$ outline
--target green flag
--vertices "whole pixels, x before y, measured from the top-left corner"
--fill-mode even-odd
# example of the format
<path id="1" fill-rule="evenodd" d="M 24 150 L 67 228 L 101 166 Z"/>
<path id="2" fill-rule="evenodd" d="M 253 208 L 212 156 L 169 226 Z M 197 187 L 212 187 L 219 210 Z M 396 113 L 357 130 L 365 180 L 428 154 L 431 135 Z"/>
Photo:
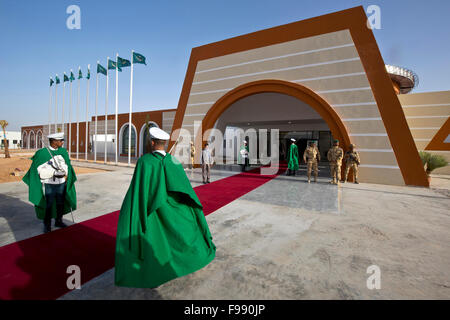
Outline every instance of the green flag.
<path id="1" fill-rule="evenodd" d="M 54 82 L 52 78 L 50 76 L 50 88 L 52 86 Z"/>
<path id="2" fill-rule="evenodd" d="M 138 53 L 133 52 L 133 63 L 138 63 L 147 65 L 146 64 L 145 58 L 146 59 L 143 55 L 142 55 Z"/>
<path id="3" fill-rule="evenodd" d="M 108 68 L 109 70 L 114 69 L 112 70 L 116 69 L 116 62 L 108 59 Z M 119 65 L 118 70 L 120 72 L 122 71 Z"/>
<path id="4" fill-rule="evenodd" d="M 129 60 L 118 57 L 118 64 L 119 68 L 123 67 L 127 67 L 132 65 L 131 64 Z"/>
<path id="5" fill-rule="evenodd" d="M 98 63 L 97 66 L 97 73 L 101 73 L 105 75 L 106 77 L 107 73 L 107 70 L 102 66 Z"/>
<path id="6" fill-rule="evenodd" d="M 83 78 L 82 77 L 82 73 L 81 69 L 79 69 L 78 78 L 79 79 Z"/>
<path id="7" fill-rule="evenodd" d="M 73 73 L 71 70 L 70 76 L 69 80 L 70 78 L 70 82 L 71 81 L 75 80 L 75 78 Z"/>
<path id="8" fill-rule="evenodd" d="M 60 80 L 58 76 L 55 77 L 56 84 L 59 84 L 60 82 Z"/>
<path id="9" fill-rule="evenodd" d="M 69 81 L 69 77 L 64 73 L 63 82 Z"/>
<path id="10" fill-rule="evenodd" d="M 90 79 L 90 70 L 88 67 L 88 71 L 87 74 L 86 79 Z"/>

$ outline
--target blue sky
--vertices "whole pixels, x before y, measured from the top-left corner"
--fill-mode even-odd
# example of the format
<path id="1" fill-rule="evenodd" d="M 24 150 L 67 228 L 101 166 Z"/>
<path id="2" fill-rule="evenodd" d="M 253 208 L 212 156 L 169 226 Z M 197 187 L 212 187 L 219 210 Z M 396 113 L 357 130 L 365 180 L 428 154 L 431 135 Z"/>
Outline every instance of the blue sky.
<path id="1" fill-rule="evenodd" d="M 450 90 L 450 61 L 449 57 L 450 1 L 442 0 L 414 1 L 410 0 L 380 1 L 323 0 L 319 1 L 293 0 L 219 0 L 164 1 L 160 0 L 109 1 L 93 0 L 76 1 L 54 0 L 0 0 L 0 29 L 2 33 L 0 45 L 0 101 L 1 119 L 6 119 L 10 123 L 9 130 L 20 130 L 21 126 L 48 123 L 48 113 L 49 77 L 81 67 L 85 75 L 87 65 L 91 63 L 90 97 L 89 101 L 90 115 L 94 115 L 95 97 L 95 67 L 97 59 L 105 66 L 107 56 L 114 57 L 117 52 L 121 57 L 129 59 L 131 48 L 147 57 L 148 66 L 135 65 L 134 72 L 133 107 L 135 111 L 176 108 L 188 63 L 191 48 L 213 42 L 271 27 L 309 18 L 360 5 L 366 8 L 370 5 L 378 5 L 381 9 L 381 30 L 373 30 L 385 63 L 404 66 L 416 72 L 420 79 L 419 87 L 413 92 Z M 119 112 L 127 112 L 129 105 L 129 90 L 130 68 L 125 68 L 119 75 Z M 81 8 L 81 30 L 69 30 L 66 26 L 67 15 L 66 8 L 74 3 Z M 105 80 L 102 75 L 99 82 L 99 114 L 105 114 Z M 80 107 L 80 121 L 85 119 L 86 96 L 86 80 L 81 81 Z M 110 77 L 109 113 L 114 113 L 115 76 L 114 71 Z M 58 98 L 61 109 L 62 86 L 58 86 Z M 69 90 L 66 82 L 66 112 L 69 101 Z M 74 107 L 76 103 L 76 82 L 74 82 Z"/>

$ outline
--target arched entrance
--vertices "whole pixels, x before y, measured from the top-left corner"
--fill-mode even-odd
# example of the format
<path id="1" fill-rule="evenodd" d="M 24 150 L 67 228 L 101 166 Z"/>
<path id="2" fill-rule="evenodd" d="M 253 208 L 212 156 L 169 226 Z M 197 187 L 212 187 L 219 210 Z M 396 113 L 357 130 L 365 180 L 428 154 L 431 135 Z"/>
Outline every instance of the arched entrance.
<path id="1" fill-rule="evenodd" d="M 30 149 L 35 149 L 36 147 L 36 136 L 34 132 L 35 131 L 30 131 L 29 138 L 29 144 L 28 144 Z"/>
<path id="2" fill-rule="evenodd" d="M 28 143 L 28 135 L 26 131 L 23 132 L 22 141 L 22 149 L 27 149 L 29 144 Z"/>
<path id="3" fill-rule="evenodd" d="M 119 145 L 119 152 L 121 156 L 128 156 L 129 133 L 129 123 L 125 123 L 121 128 L 119 132 L 119 138 L 120 136 Z M 136 156 L 136 143 L 137 145 L 136 136 L 136 127 L 132 124 L 131 131 L 131 156 L 134 157 Z"/>
<path id="4" fill-rule="evenodd" d="M 39 149 L 43 147 L 42 135 L 42 131 L 40 129 L 37 134 L 37 148 Z"/>
<path id="5" fill-rule="evenodd" d="M 204 132 L 213 128 L 216 122 L 225 110 L 239 100 L 254 94 L 263 93 L 278 93 L 290 96 L 300 100 L 308 105 L 316 111 L 327 124 L 334 138 L 338 139 L 342 148 L 347 150 L 350 143 L 350 139 L 346 128 L 337 114 L 327 102 L 312 90 L 299 84 L 286 81 L 272 79 L 274 80 L 263 80 L 247 83 L 237 87 L 224 95 L 211 107 L 203 119 L 202 124 L 202 128 L 203 132 L 197 132 L 197 138 L 196 145 L 203 145 L 204 141 L 197 141 L 202 138 Z"/>
<path id="6" fill-rule="evenodd" d="M 142 156 L 142 155 L 150 152 L 151 146 L 151 139 L 148 130 L 145 130 L 146 126 L 146 124 L 144 124 L 141 128 L 139 138 L 140 136 L 139 142 L 140 140 L 139 149 L 139 155 Z M 157 123 L 152 121 L 149 121 L 148 125 L 148 129 L 149 129 L 153 127 L 159 127 Z"/>

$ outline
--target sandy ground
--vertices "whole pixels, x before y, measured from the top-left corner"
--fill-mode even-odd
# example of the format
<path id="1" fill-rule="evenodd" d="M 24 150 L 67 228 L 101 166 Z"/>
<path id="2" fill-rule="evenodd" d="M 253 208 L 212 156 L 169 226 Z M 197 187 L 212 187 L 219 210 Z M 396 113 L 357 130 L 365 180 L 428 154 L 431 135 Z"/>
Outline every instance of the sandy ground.
<path id="1" fill-rule="evenodd" d="M 20 155 L 16 154 L 9 158 L 0 158 L 0 183 L 19 181 L 22 180 L 24 174 L 26 173 L 30 166 L 32 161 L 29 159 L 33 154 L 28 155 L 20 154 Z M 74 169 L 77 175 L 80 174 L 100 172 L 104 170 L 82 167 L 74 166 Z M 15 172 L 19 174 L 18 176 L 10 175 Z M 19 168 L 19 171 L 15 170 Z"/>

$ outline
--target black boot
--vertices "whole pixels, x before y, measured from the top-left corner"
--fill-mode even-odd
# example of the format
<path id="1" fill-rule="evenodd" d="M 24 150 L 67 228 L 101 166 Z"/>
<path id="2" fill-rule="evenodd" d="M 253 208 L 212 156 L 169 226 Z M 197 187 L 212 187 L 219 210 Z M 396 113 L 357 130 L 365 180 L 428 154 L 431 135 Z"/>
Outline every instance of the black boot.
<path id="1" fill-rule="evenodd" d="M 62 219 L 64 208 L 64 204 L 60 205 L 57 205 L 57 218 L 55 220 L 55 227 L 64 228 L 68 226 L 62 221 Z"/>
<path id="2" fill-rule="evenodd" d="M 51 223 L 46 224 L 45 222 L 44 224 L 44 228 L 43 232 L 46 233 L 52 232 L 51 231 Z"/>
<path id="3" fill-rule="evenodd" d="M 43 232 L 46 233 L 51 232 L 51 208 L 47 208 L 46 211 L 44 219 L 44 228 Z"/>
<path id="4" fill-rule="evenodd" d="M 59 218 L 55 219 L 55 227 L 64 228 L 68 226 L 62 221 L 62 218 Z"/>

